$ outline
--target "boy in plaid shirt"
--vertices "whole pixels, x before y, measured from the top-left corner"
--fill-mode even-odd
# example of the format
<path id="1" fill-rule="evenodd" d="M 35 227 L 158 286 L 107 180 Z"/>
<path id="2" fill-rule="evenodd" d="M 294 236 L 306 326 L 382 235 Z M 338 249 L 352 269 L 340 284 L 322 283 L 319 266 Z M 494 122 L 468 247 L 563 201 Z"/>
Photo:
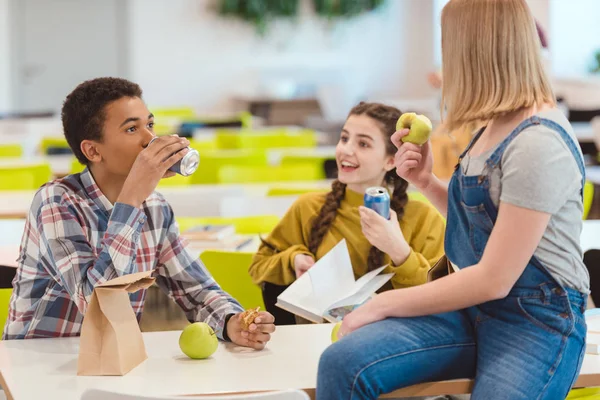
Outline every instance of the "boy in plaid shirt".
<path id="1" fill-rule="evenodd" d="M 62 111 L 62 119 L 65 137 L 78 160 L 87 166 L 84 171 L 46 184 L 35 195 L 23 235 L 8 320 L 4 328 L 3 339 L 14 339 L 71 336 L 79 335 L 84 314 L 95 286 L 116 277 L 137 272 L 153 270 L 158 286 L 181 307 L 190 321 L 205 321 L 212 327 L 220 338 L 244 346 L 263 349 L 275 328 L 273 315 L 263 311 L 247 331 L 242 329 L 240 314 L 243 310 L 239 303 L 220 289 L 200 261 L 189 255 L 182 240 L 171 208 L 163 196 L 154 191 L 160 179 L 174 175 L 169 168 L 187 153 L 188 139 L 175 136 L 160 137 L 148 146 L 153 136 L 153 117 L 142 100 L 142 91 L 137 84 L 118 78 L 99 78 L 80 84 L 65 100 Z M 147 291 L 141 290 L 130 295 L 132 308 L 140 320 Z"/>

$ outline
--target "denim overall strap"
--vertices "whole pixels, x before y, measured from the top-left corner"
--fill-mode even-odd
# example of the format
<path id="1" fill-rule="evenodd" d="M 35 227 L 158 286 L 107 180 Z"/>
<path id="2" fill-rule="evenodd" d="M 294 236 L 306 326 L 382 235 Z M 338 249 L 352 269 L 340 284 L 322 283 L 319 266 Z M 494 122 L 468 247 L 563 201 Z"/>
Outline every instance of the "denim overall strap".
<path id="1" fill-rule="evenodd" d="M 455 166 L 455 170 L 456 170 L 465 156 L 471 149 L 481 136 L 485 129 L 485 127 L 483 127 L 476 133 L 469 143 L 465 149 L 461 154 L 458 159 L 457 165 Z"/>
<path id="2" fill-rule="evenodd" d="M 577 149 L 577 145 L 573 139 L 565 130 L 562 126 L 551 120 L 533 116 L 520 124 L 498 147 L 486 162 L 486 170 L 491 171 L 500 163 L 507 146 L 511 143 L 514 138 L 527 128 L 536 125 L 543 125 L 558 133 L 565 143 L 576 161 L 578 167 L 582 176 L 581 194 L 583 198 L 583 190 L 585 183 L 585 168 L 583 159 Z"/>

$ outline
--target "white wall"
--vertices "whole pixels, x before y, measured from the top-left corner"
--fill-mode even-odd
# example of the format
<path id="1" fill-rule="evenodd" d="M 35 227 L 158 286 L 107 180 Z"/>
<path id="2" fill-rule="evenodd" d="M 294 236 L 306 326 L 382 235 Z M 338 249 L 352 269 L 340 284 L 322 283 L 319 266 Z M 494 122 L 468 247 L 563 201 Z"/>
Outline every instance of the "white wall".
<path id="1" fill-rule="evenodd" d="M 237 21 L 222 20 L 206 8 L 207 2 L 191 0 L 130 0 L 130 77 L 142 85 L 147 101 L 153 105 L 191 104 L 204 111 L 229 109 L 228 98 L 237 94 L 254 94 L 260 92 L 261 82 L 287 76 L 315 83 L 331 82 L 343 87 L 344 98 L 351 102 L 363 95 L 370 97 L 426 96 L 430 93 L 425 74 L 433 67 L 433 36 L 431 26 L 432 0 L 390 0 L 384 10 L 330 27 L 311 13 L 308 0 L 301 1 L 303 11 L 297 23 L 280 23 L 272 29 L 265 39 L 257 38 L 252 27 Z"/>
<path id="2" fill-rule="evenodd" d="M 555 0 L 550 0 L 551 52 L 553 74 L 561 77 L 570 76 L 577 76 L 588 73 L 589 67 L 592 60 L 593 52 L 600 49 L 600 26 L 599 22 L 600 14 L 600 0 L 579 0 L 575 1 Z"/>
<path id="3" fill-rule="evenodd" d="M 8 4 L 9 0 L 0 0 L 0 113 L 8 111 L 11 109 L 11 80 L 10 47 L 11 39 L 9 21 L 9 8 Z"/>

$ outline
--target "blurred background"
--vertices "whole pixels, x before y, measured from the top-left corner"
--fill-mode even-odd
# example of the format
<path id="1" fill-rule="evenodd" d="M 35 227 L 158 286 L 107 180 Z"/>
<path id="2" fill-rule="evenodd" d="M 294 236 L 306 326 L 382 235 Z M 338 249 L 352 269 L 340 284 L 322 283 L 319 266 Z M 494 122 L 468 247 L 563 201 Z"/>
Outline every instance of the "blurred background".
<path id="1" fill-rule="evenodd" d="M 335 145 L 349 109 L 359 101 L 381 101 L 408 111 L 424 113 L 434 121 L 436 137 L 432 140 L 437 176 L 447 180 L 471 132 L 445 132 L 439 120 L 441 52 L 440 16 L 445 0 L 0 0 L 0 309 L 6 311 L 25 219 L 36 189 L 49 180 L 81 171 L 61 133 L 60 109 L 65 96 L 84 80 L 102 76 L 124 77 L 141 85 L 149 109 L 156 115 L 156 134 L 176 133 L 189 137 L 202 158 L 197 173 L 161 181 L 159 188 L 174 210 L 182 232 L 200 225 L 230 225 L 235 235 L 223 240 L 189 244 L 221 285 L 247 307 L 264 306 L 260 289 L 252 283 L 246 270 L 260 242 L 257 235 L 267 235 L 301 192 L 327 190 L 336 174 Z M 586 158 L 587 179 L 584 202 L 584 219 L 600 219 L 600 196 L 593 196 L 600 182 L 598 150 L 600 142 L 600 0 L 527 0 L 538 24 L 543 57 L 563 111 L 569 117 Z M 177 307 L 152 288 L 143 323 L 144 330 L 176 328 L 186 323 Z M 586 221 L 582 241 L 585 249 L 600 247 L 600 221 Z M 594 262 L 600 266 L 600 251 Z"/>
<path id="2" fill-rule="evenodd" d="M 268 124 L 316 124 L 339 123 L 353 104 L 360 100 L 378 100 L 393 103 L 407 109 L 418 108 L 433 112 L 437 107 L 438 91 L 428 83 L 427 73 L 438 70 L 441 64 L 439 16 L 445 0 L 336 1 L 332 0 L 251 0 L 245 1 L 209 0 L 0 0 L 0 115 L 57 113 L 65 96 L 81 81 L 98 76 L 118 76 L 130 79 L 142 85 L 147 103 L 153 107 L 191 107 L 200 115 L 225 114 L 250 109 Z M 599 102 L 598 77 L 600 52 L 600 26 L 596 23 L 600 10 L 600 2 L 596 0 L 528 0 L 529 4 L 547 39 L 546 55 L 549 69 L 557 85 L 565 86 L 563 95 L 578 108 Z M 595 99 L 579 99 L 571 92 L 581 86 L 593 86 Z"/>

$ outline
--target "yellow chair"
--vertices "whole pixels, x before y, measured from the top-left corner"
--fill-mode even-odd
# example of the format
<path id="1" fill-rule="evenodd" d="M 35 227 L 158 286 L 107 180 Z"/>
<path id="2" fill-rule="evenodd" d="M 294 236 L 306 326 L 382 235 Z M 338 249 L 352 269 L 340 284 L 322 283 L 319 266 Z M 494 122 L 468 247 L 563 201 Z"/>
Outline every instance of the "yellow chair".
<path id="1" fill-rule="evenodd" d="M 251 128 L 252 122 L 252 114 L 246 111 L 240 113 L 231 115 L 222 115 L 218 116 L 214 115 L 198 115 L 191 118 L 182 118 L 182 123 L 187 124 L 211 127 L 236 126 L 241 126 L 241 128 L 246 129 Z"/>
<path id="2" fill-rule="evenodd" d="M 219 170 L 225 166 L 267 166 L 267 156 L 265 151 L 257 150 L 218 150 L 214 151 L 200 151 L 200 163 L 197 171 L 191 175 L 191 184 L 214 184 L 219 183 Z"/>
<path id="3" fill-rule="evenodd" d="M 40 146 L 40 150 L 42 154 L 48 154 L 49 149 L 58 149 L 63 150 L 66 152 L 71 150 L 65 138 L 63 137 L 45 137 L 41 139 Z"/>
<path id="4" fill-rule="evenodd" d="M 565 400 L 600 400 L 600 388 L 582 388 L 576 389 L 571 390 Z"/>
<path id="5" fill-rule="evenodd" d="M 49 164 L 38 164 L 34 165 L 7 167 L 0 167 L 0 191 L 34 190 L 38 188 L 49 181 L 53 175 Z"/>
<path id="6" fill-rule="evenodd" d="M 190 147 L 200 152 L 202 151 L 206 151 L 217 150 L 217 146 L 216 139 L 212 137 L 208 139 L 191 139 L 190 142 Z"/>
<path id="7" fill-rule="evenodd" d="M 3 329 L 6 321 L 8 317 L 10 298 L 12 293 L 12 289 L 8 288 L 0 289 L 0 333 Z"/>
<path id="8" fill-rule="evenodd" d="M 283 148 L 314 148 L 317 144 L 317 134 L 312 130 L 307 129 L 297 130 L 291 130 L 284 129 L 252 130 L 245 129 L 239 130 L 228 130 L 224 129 L 216 131 L 216 137 L 217 147 L 221 149 L 260 149 Z"/>
<path id="9" fill-rule="evenodd" d="M 305 165 L 275 166 L 253 166 L 229 165 L 220 168 L 218 175 L 219 183 L 247 183 L 270 182 L 303 181 L 319 180 L 324 179 L 324 173 L 321 168 L 313 164 L 307 164 Z"/>
<path id="10" fill-rule="evenodd" d="M 589 214 L 593 202 L 594 192 L 594 186 L 592 182 L 586 182 L 584 188 L 583 211 L 583 219 L 585 220 Z"/>
<path id="11" fill-rule="evenodd" d="M 73 174 L 80 173 L 84 170 L 86 166 L 82 164 L 75 158 L 71 161 L 70 174 Z"/>
<path id="12" fill-rule="evenodd" d="M 184 176 L 177 174 L 174 176 L 169 178 L 165 178 L 160 180 L 157 186 L 158 188 L 173 187 L 178 187 L 191 185 L 192 181 L 192 176 Z"/>
<path id="13" fill-rule="evenodd" d="M 267 192 L 267 196 L 286 196 L 297 195 L 314 192 L 329 192 L 332 188 L 317 188 L 319 187 L 311 188 L 304 188 L 298 187 L 296 188 L 292 187 L 288 188 L 284 187 L 271 187 Z"/>
<path id="14" fill-rule="evenodd" d="M 3 144 L 1 145 L 0 146 L 0 158 L 9 157 L 22 157 L 23 154 L 23 150 L 21 145 L 17 144 Z"/>
<path id="15" fill-rule="evenodd" d="M 269 234 L 280 221 L 280 217 L 273 215 L 262 215 L 260 216 L 232 217 L 176 217 L 176 220 L 179 226 L 180 232 L 184 232 L 197 225 L 234 225 L 237 234 L 246 234 L 250 235 L 255 234 Z"/>
<path id="16" fill-rule="evenodd" d="M 253 257 L 253 253 L 243 252 L 205 251 L 199 257 L 210 273 L 223 290 L 239 301 L 242 306 L 246 309 L 260 307 L 263 311 L 265 308 L 261 288 L 257 285 L 253 283 L 248 271 L 250 265 Z"/>

